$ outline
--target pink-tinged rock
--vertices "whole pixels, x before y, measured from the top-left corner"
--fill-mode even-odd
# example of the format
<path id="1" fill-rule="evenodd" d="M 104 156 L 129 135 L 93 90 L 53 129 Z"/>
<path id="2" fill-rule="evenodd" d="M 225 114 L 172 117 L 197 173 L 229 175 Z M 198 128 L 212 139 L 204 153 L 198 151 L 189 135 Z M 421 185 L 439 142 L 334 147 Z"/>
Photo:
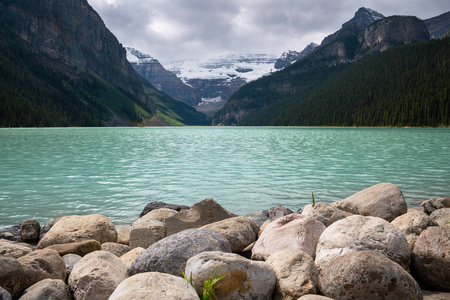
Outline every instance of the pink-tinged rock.
<path id="1" fill-rule="evenodd" d="M 107 242 L 117 242 L 117 233 L 115 227 L 107 217 L 99 214 L 92 214 L 90 215 L 81 216 L 75 215 L 63 217 L 56 222 L 51 228 L 42 238 L 37 246 L 37 249 L 42 249 L 55 244 L 63 244 L 83 241 L 92 239 L 97 241 L 101 244 Z"/>
<path id="2" fill-rule="evenodd" d="M 76 300 L 91 300 L 89 299 L 107 300 L 119 284 L 128 277 L 127 267 L 118 257 L 111 253 L 106 251 L 95 251 L 82 258 L 74 267 L 69 277 L 68 283 Z"/>
<path id="3" fill-rule="evenodd" d="M 283 250 L 300 250 L 308 254 L 312 257 L 315 258 L 316 247 L 320 236 L 326 227 L 322 223 L 311 217 L 297 214 L 291 214 L 280 218 L 268 224 L 255 244 L 252 250 L 252 259 L 259 260 L 266 260 L 270 255 Z"/>
<path id="4" fill-rule="evenodd" d="M 450 228 L 446 228 L 439 226 L 433 226 L 435 227 L 430 227 L 423 231 L 416 242 L 412 255 L 411 270 L 415 278 L 433 290 L 448 292 L 450 292 Z"/>
<path id="5" fill-rule="evenodd" d="M 138 248 L 134 248 L 129 251 L 121 256 L 120 257 L 121 261 L 129 268 L 130 268 L 133 261 L 138 257 L 141 252 L 145 250 L 145 249 L 141 247 L 136 247 Z"/>
<path id="6" fill-rule="evenodd" d="M 146 272 L 131 276 L 120 283 L 111 295 L 109 300 L 127 300 L 131 299 L 148 300 L 164 299 L 185 300 L 200 300 L 194 288 L 190 285 L 182 278 L 168 274 L 156 272 Z"/>
<path id="7" fill-rule="evenodd" d="M 245 258 L 237 254 L 217 251 L 206 251 L 192 257 L 187 261 L 185 273 L 190 279 L 191 273 L 194 288 L 197 290 L 198 295 L 202 296 L 204 282 L 215 272 L 219 272 L 219 274 L 224 276 L 218 283 L 215 292 L 217 299 L 225 300 L 242 299 L 255 299 L 270 300 L 276 283 L 276 277 L 274 272 L 270 265 L 266 262 L 256 261 Z"/>
<path id="8" fill-rule="evenodd" d="M 274 294 L 272 298 L 275 300 L 295 300 L 304 295 L 309 294 L 316 294 L 318 282 L 318 271 L 312 258 L 307 254 L 298 250 L 286 250 L 275 253 L 268 258 L 266 262 L 270 264 L 276 275 L 277 281 Z"/>
<path id="9" fill-rule="evenodd" d="M 359 251 L 336 257 L 335 259 L 326 263 L 320 271 L 319 278 L 319 288 L 322 294 L 333 299 L 343 299 L 341 300 L 360 299 L 380 300 L 389 299 L 416 299 L 421 300 L 423 297 L 420 289 L 417 283 L 411 275 L 399 265 L 378 252 L 370 251 Z"/>
<path id="10" fill-rule="evenodd" d="M 402 231 L 406 238 L 408 243 L 413 250 L 415 243 L 422 231 L 431 226 L 439 226 L 427 213 L 414 209 L 409 209 L 407 213 L 400 216 L 394 219 L 391 223 L 392 224 Z"/>
<path id="11" fill-rule="evenodd" d="M 315 262 L 317 267 L 321 269 L 322 265 L 332 260 L 337 257 L 353 252 L 369 250 L 379 252 L 406 269 L 410 265 L 411 249 L 404 235 L 398 228 L 381 218 L 368 216 L 354 215 L 336 222 L 329 226 L 321 235 L 317 246 Z"/>
<path id="12" fill-rule="evenodd" d="M 131 226 L 119 226 L 121 227 L 116 227 L 117 235 L 117 243 L 118 243 L 126 245 L 130 245 L 130 238 Z"/>
<path id="13" fill-rule="evenodd" d="M 366 216 L 370 216 L 379 217 L 388 221 L 389 222 L 401 215 L 407 212 L 407 204 L 399 187 L 391 183 L 381 183 L 365 189 L 343 200 L 332 203 L 331 205 L 337 208 L 354 214 L 358 214 Z"/>

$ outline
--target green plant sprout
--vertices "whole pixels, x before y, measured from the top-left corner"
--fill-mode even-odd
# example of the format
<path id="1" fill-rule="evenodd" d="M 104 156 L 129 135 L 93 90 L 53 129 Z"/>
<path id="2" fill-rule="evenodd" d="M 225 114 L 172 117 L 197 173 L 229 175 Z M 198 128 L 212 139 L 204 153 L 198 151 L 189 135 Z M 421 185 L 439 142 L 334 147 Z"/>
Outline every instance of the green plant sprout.
<path id="1" fill-rule="evenodd" d="M 182 268 L 180 268 L 183 276 L 187 283 L 191 285 L 193 287 L 194 287 L 193 282 L 192 276 L 192 272 L 191 271 L 189 281 L 187 278 Z"/>
<path id="2" fill-rule="evenodd" d="M 315 207 L 315 201 L 314 194 L 312 191 L 312 207 Z"/>
<path id="3" fill-rule="evenodd" d="M 214 285 L 223 278 L 225 277 L 225 274 L 219 276 L 221 269 L 222 266 L 217 266 L 213 271 L 209 277 L 208 280 L 205 281 L 203 285 L 203 289 L 202 300 L 209 300 L 216 299 L 214 292 L 217 287 L 217 286 Z M 184 278 L 188 284 L 195 288 L 193 282 L 192 275 L 192 271 L 190 274 L 190 278 L 188 279 L 186 275 L 182 269 L 181 270 Z"/>

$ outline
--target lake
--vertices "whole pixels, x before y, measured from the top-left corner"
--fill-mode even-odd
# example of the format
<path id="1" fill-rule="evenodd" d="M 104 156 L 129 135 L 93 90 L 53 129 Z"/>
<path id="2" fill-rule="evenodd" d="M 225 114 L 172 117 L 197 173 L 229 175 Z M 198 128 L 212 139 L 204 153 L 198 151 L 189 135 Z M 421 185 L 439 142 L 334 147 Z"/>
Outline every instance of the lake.
<path id="1" fill-rule="evenodd" d="M 450 197 L 450 130 L 419 128 L 328 128 L 278 127 L 167 127 L 163 128 L 88 128 L 0 129 L 0 228 L 19 224 L 26 219 L 36 219 L 42 224 L 54 218 L 66 215 L 100 213 L 105 215 L 118 225 L 133 223 L 148 202 L 155 201 L 191 205 L 206 198 L 212 198 L 228 210 L 240 215 L 281 204 L 295 211 L 311 202 L 312 191 L 317 201 L 331 202 L 343 199 L 367 187 L 382 182 L 392 182 L 400 187 L 409 205 L 417 205 L 429 198 Z"/>

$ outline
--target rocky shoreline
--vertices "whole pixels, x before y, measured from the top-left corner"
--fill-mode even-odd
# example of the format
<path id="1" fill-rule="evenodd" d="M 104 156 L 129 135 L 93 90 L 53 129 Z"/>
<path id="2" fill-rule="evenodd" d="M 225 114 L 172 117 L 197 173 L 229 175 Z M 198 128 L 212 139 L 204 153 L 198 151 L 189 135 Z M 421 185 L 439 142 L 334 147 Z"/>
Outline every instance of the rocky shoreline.
<path id="1" fill-rule="evenodd" d="M 135 222 L 130 226 L 115 227 L 108 218 L 100 214 L 61 217 L 42 226 L 35 220 L 25 220 L 18 230 L 3 231 L 0 235 L 0 299 L 202 299 L 203 285 L 214 274 L 223 276 L 215 286 L 216 299 L 446 299 L 450 299 L 450 198 L 430 199 L 423 202 L 421 206 L 408 208 L 401 190 L 391 183 L 379 183 L 340 201 L 329 204 L 322 202 L 311 204 L 299 209 L 296 213 L 282 206 L 273 207 L 265 211 L 238 216 L 226 210 L 212 199 L 204 199 L 191 207 L 157 202 L 149 203 Z M 190 284 L 183 278 L 183 274 L 192 279 Z"/>

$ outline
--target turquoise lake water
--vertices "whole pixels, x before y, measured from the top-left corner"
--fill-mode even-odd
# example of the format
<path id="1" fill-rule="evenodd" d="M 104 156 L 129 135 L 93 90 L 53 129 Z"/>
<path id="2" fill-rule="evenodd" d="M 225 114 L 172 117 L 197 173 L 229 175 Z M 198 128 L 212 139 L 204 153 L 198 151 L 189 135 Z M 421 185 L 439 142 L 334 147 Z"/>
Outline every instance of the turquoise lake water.
<path id="1" fill-rule="evenodd" d="M 127 224 L 133 222 L 148 202 L 155 201 L 191 205 L 205 198 L 212 198 L 229 210 L 238 214 L 261 210 L 280 204 L 295 210 L 311 202 L 311 192 L 314 192 L 316 201 L 330 202 L 343 199 L 360 190 L 381 182 L 392 182 L 401 188 L 409 205 L 418 205 L 421 201 L 434 197 L 450 197 L 450 129 L 382 128 L 313 128 L 241 127 L 171 127 L 167 128 L 64 128 L 42 129 L 0 129 L 0 227 L 19 224 L 26 219 L 36 219 L 43 223 L 62 215 L 102 213 L 116 224 Z"/>

